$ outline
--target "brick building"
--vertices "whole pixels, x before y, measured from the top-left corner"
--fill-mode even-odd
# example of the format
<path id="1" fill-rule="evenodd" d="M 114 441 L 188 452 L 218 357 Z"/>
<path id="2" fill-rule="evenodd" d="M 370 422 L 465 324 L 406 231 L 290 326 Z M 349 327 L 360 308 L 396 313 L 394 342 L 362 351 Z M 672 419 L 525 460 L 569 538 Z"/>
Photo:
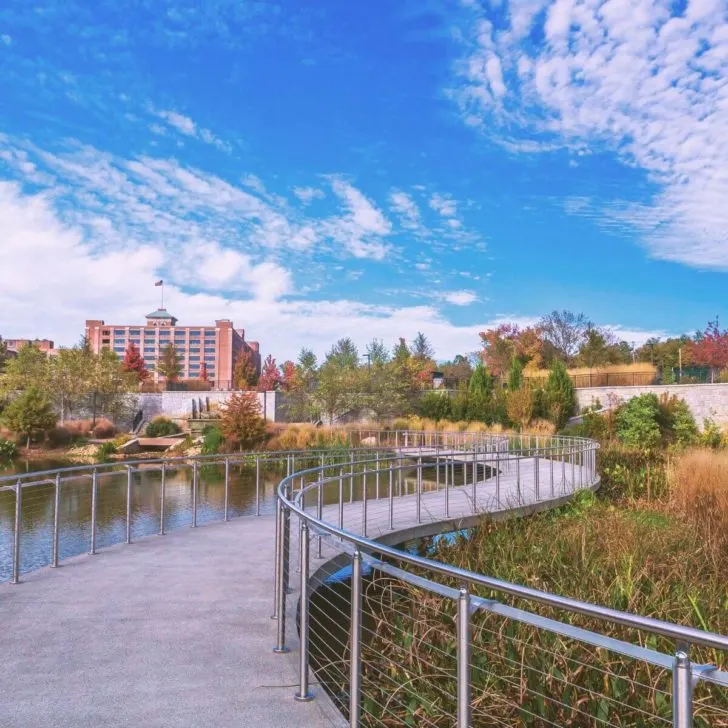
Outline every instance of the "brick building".
<path id="1" fill-rule="evenodd" d="M 51 355 L 55 352 L 54 342 L 52 340 L 44 339 L 1 339 L 6 344 L 8 352 L 17 353 L 18 350 L 24 346 L 32 344 L 45 353 Z"/>
<path id="2" fill-rule="evenodd" d="M 143 356 L 146 366 L 155 381 L 164 380 L 154 369 L 163 349 L 169 344 L 173 344 L 178 354 L 182 372 L 181 379 L 199 379 L 203 361 L 206 366 L 208 380 L 215 389 L 227 390 L 232 388 L 234 362 L 241 351 L 250 351 L 255 368 L 260 372 L 261 362 L 258 342 L 246 342 L 244 329 L 234 329 L 232 321 L 225 319 L 217 320 L 214 326 L 177 326 L 177 319 L 162 308 L 147 315 L 145 326 L 133 325 L 107 324 L 101 320 L 86 320 L 86 335 L 93 351 L 97 353 L 103 348 L 110 348 L 122 359 L 129 344 L 134 343 Z"/>

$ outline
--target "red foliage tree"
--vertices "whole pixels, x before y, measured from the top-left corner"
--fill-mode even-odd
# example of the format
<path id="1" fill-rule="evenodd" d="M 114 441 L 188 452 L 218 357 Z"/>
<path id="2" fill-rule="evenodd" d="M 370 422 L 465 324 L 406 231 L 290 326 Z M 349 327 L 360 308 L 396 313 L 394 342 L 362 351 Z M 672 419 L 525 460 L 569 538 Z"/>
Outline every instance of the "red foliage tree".
<path id="1" fill-rule="evenodd" d="M 201 365 L 199 377 L 200 380 L 207 381 L 208 379 L 208 372 L 206 363 L 203 361 Z"/>
<path id="2" fill-rule="evenodd" d="M 144 381 L 149 377 L 149 372 L 146 368 L 144 360 L 139 350 L 134 343 L 130 343 L 127 348 L 122 363 L 122 367 L 125 372 L 134 373 L 140 383 Z"/>
<path id="3" fill-rule="evenodd" d="M 718 319 L 708 322 L 707 326 L 701 337 L 691 345 L 691 353 L 693 360 L 696 364 L 710 367 L 714 369 L 722 369 L 728 367 L 728 331 L 724 330 L 720 331 Z"/>
<path id="4" fill-rule="evenodd" d="M 281 381 L 281 376 L 277 366 L 276 361 L 271 355 L 268 355 L 264 362 L 261 375 L 259 380 L 258 387 L 259 391 L 270 391 L 278 388 Z"/>
<path id="5" fill-rule="evenodd" d="M 282 378 L 281 381 L 281 388 L 287 392 L 296 389 L 298 382 L 298 375 L 295 363 L 289 360 L 288 360 L 281 365 Z"/>

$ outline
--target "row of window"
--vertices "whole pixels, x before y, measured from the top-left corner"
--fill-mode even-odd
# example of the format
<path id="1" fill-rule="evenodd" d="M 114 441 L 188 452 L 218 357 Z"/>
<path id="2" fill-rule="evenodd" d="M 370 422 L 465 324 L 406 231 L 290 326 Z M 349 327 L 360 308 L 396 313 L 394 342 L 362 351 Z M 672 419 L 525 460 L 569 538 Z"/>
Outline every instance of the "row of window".
<path id="1" fill-rule="evenodd" d="M 217 332 L 213 329 L 204 331 L 199 330 L 180 331 L 170 328 L 165 329 L 161 328 L 143 329 L 144 335 L 156 338 L 157 331 L 160 338 L 164 338 L 169 337 L 173 331 L 176 338 L 184 338 L 188 335 L 191 337 L 198 337 L 203 336 L 207 339 L 214 338 Z M 133 336 L 142 336 L 142 329 L 128 329 L 128 335 Z M 126 329 L 115 329 L 113 331 L 113 336 L 127 336 Z M 111 330 L 102 330 L 102 336 L 111 336 Z"/>

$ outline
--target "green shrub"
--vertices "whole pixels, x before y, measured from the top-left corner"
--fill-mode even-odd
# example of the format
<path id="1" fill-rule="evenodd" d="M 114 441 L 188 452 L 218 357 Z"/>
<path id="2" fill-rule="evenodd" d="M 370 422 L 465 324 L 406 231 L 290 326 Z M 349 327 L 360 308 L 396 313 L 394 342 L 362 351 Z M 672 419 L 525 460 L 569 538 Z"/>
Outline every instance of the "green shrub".
<path id="1" fill-rule="evenodd" d="M 116 447 L 112 441 L 107 441 L 98 446 L 96 453 L 97 460 L 102 461 L 108 459 L 110 455 L 114 454 L 118 451 Z"/>
<path id="2" fill-rule="evenodd" d="M 710 418 L 703 419 L 703 430 L 699 437 L 699 443 L 704 446 L 715 449 L 721 446 L 722 442 L 722 434 L 720 429 L 716 423 Z"/>
<path id="3" fill-rule="evenodd" d="M 217 426 L 209 425 L 202 430 L 203 442 L 201 450 L 203 454 L 215 454 L 220 452 L 225 442 L 225 439 L 223 434 Z"/>
<path id="4" fill-rule="evenodd" d="M 658 421 L 661 415 L 659 401 L 655 394 L 649 393 L 631 399 L 621 406 L 616 416 L 616 436 L 624 444 L 632 448 L 651 449 L 660 445 L 662 441 L 662 433 Z"/>
<path id="5" fill-rule="evenodd" d="M 13 442 L 4 439 L 0 439 L 0 463 L 6 463 L 12 460 L 15 456 L 17 452 L 16 446 Z"/>
<path id="6" fill-rule="evenodd" d="M 420 416 L 437 421 L 444 419 L 449 419 L 452 415 L 452 411 L 451 402 L 447 392 L 434 390 L 430 390 L 421 397 L 418 408 Z"/>
<path id="7" fill-rule="evenodd" d="M 668 468 L 670 459 L 666 450 L 658 449 L 647 450 L 636 448 L 627 448 L 613 443 L 601 447 L 597 452 L 597 467 L 601 478 L 600 495 L 616 500 L 645 498 L 652 499 L 662 499 L 668 495 Z"/>
<path id="8" fill-rule="evenodd" d="M 163 437 L 180 433 L 181 431 L 178 425 L 168 418 L 163 416 L 160 416 L 155 418 L 147 425 L 145 433 L 147 437 Z"/>

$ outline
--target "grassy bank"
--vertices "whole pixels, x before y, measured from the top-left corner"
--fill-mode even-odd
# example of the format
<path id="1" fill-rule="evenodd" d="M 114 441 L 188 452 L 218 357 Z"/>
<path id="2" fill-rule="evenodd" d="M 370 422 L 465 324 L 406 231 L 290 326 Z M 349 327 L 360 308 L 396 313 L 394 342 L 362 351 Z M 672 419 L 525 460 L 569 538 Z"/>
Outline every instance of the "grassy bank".
<path id="1" fill-rule="evenodd" d="M 476 572 L 582 600 L 724 634 L 728 632 L 728 453 L 696 450 L 675 457 L 607 448 L 601 458 L 605 486 L 598 498 L 585 493 L 560 510 L 498 523 L 486 520 L 467 537 L 448 544 L 441 541 L 434 552 L 437 559 Z M 660 725 L 671 718 L 670 672 L 488 613 L 478 612 L 473 616 L 473 726 L 637 726 Z M 451 726 L 455 709 L 455 627 L 453 602 L 391 579 L 378 578 L 367 587 L 368 638 L 365 659 L 369 664 L 364 677 L 367 725 Z M 675 650 L 670 641 L 511 599 L 483 590 L 480 595 L 595 631 L 666 652 Z M 701 683 L 696 690 L 696 726 L 728 726 L 728 693 Z M 725 655 L 693 648 L 693 660 L 725 665 Z"/>

